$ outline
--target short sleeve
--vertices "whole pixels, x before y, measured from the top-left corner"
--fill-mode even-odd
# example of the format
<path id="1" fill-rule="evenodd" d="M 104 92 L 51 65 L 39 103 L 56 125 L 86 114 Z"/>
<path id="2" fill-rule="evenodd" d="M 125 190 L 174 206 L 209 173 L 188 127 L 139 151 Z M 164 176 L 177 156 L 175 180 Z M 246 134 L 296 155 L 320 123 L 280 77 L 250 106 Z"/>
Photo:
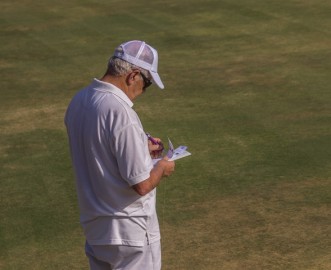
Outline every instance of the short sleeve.
<path id="1" fill-rule="evenodd" d="M 115 139 L 115 153 L 119 168 L 122 178 L 126 180 L 130 186 L 134 185 L 149 178 L 150 176 L 150 172 L 153 167 L 151 159 L 148 148 L 147 138 L 142 128 L 137 124 L 130 124 L 122 129 L 118 134 Z"/>

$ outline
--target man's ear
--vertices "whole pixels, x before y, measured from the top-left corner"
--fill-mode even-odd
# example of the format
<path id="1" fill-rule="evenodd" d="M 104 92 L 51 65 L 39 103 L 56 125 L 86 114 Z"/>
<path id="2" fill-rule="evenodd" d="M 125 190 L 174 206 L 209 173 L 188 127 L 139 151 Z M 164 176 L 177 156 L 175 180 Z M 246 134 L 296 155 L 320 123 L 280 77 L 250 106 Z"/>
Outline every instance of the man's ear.
<path id="1" fill-rule="evenodd" d="M 129 73 L 126 78 L 126 82 L 128 86 L 132 85 L 136 79 L 136 76 L 140 73 L 137 71 L 133 71 Z"/>

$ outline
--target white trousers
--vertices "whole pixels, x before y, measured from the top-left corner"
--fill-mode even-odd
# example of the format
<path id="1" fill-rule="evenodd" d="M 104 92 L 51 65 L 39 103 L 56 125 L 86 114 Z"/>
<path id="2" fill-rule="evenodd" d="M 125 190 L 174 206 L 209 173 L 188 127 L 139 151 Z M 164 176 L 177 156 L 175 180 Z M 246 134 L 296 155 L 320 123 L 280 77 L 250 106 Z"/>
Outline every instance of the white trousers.
<path id="1" fill-rule="evenodd" d="M 90 270 L 115 270 L 119 269 L 124 270 L 161 270 L 161 248 L 160 241 L 150 244 L 149 245 L 146 240 L 144 247 L 138 247 L 115 245 L 89 245 L 86 241 L 85 250 L 86 254 L 89 260 Z"/>

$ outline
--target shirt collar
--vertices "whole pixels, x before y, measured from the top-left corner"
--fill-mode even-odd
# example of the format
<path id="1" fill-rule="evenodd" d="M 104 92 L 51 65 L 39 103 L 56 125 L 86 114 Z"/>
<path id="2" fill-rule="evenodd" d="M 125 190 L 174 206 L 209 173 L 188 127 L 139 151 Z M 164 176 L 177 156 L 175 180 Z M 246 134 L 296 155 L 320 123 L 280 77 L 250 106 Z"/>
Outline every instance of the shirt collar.
<path id="1" fill-rule="evenodd" d="M 98 80 L 99 79 L 94 78 L 93 83 L 92 81 L 93 88 L 97 90 L 98 91 L 109 92 L 115 95 L 121 99 L 125 102 L 131 107 L 133 107 L 133 103 L 123 91 L 114 85 L 113 84 Z"/>

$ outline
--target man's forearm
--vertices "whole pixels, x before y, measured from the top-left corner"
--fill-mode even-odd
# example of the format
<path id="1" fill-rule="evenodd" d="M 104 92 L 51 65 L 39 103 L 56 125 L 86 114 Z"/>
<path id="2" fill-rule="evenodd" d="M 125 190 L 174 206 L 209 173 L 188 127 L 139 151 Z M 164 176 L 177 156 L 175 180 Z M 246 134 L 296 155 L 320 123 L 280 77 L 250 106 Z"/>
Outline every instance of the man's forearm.
<path id="1" fill-rule="evenodd" d="M 161 163 L 157 163 L 157 165 L 151 170 L 149 178 L 133 186 L 133 188 L 139 195 L 143 196 L 147 194 L 151 191 L 156 187 L 158 186 L 164 173 L 164 169 Z"/>

